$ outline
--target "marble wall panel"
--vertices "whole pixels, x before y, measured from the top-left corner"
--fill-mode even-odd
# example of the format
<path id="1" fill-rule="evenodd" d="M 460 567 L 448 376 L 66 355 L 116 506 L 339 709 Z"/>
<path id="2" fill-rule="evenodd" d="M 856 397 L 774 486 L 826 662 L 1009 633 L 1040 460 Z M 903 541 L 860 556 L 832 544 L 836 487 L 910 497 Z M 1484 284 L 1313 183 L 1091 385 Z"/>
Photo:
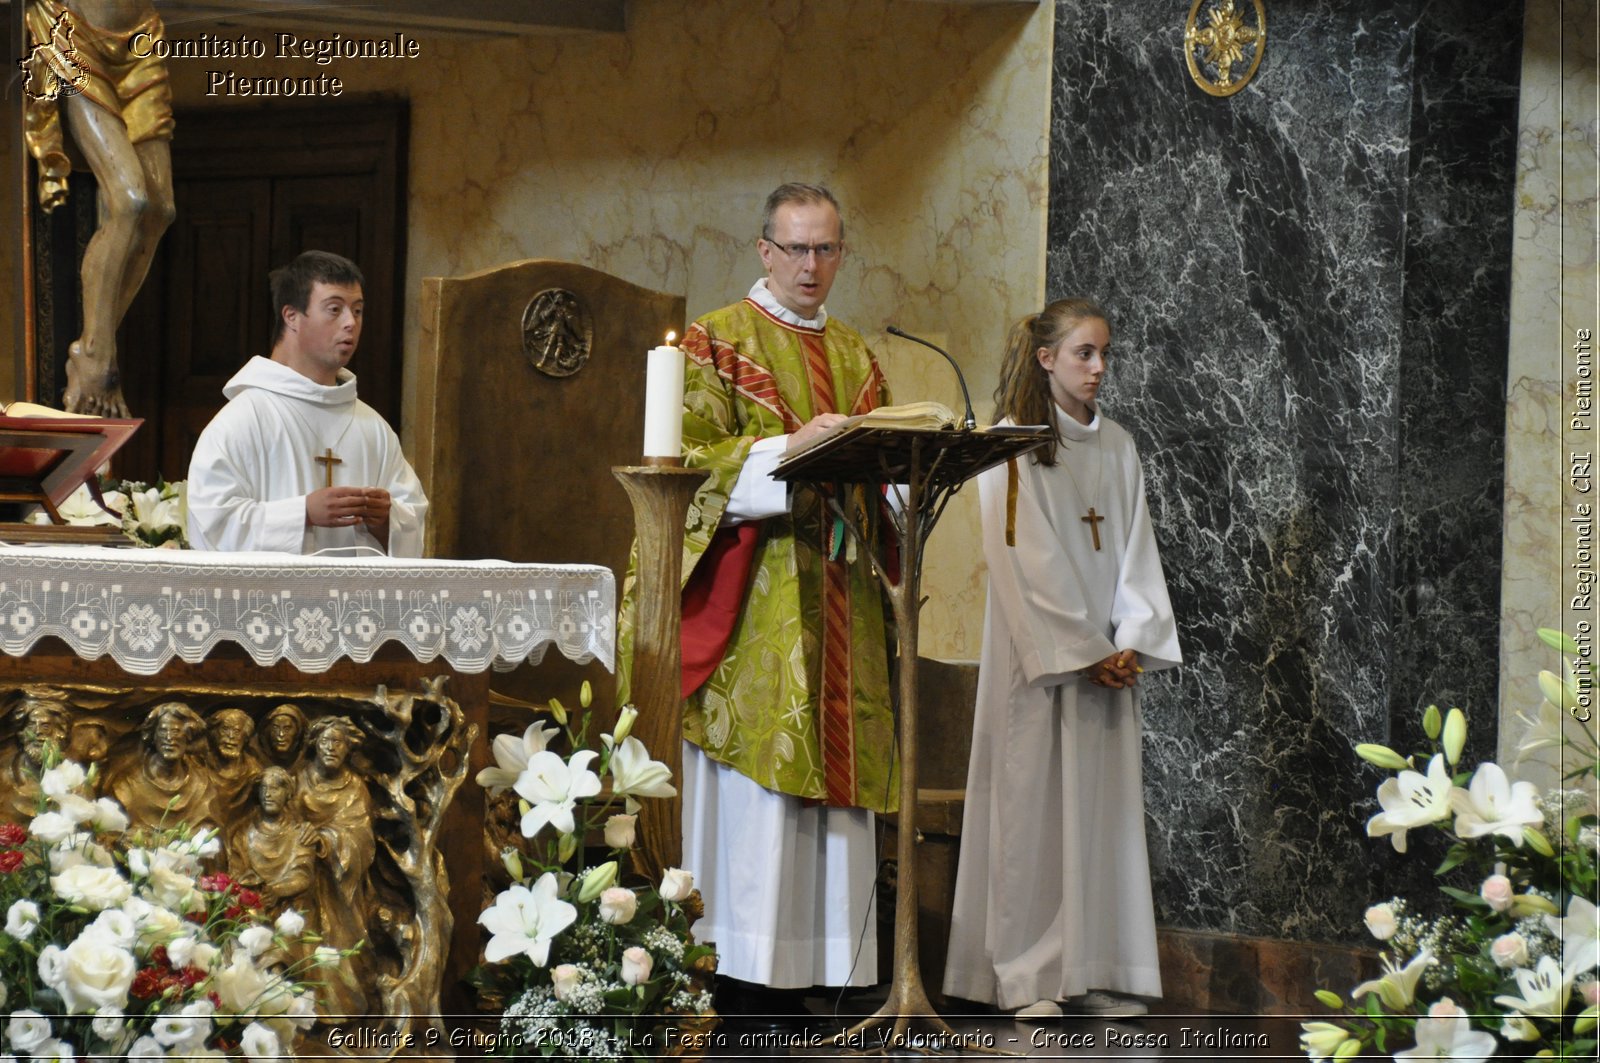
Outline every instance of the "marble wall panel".
<path id="1" fill-rule="evenodd" d="M 1594 1 L 1528 0 L 1526 11 L 1518 140 L 1510 324 L 1510 365 L 1506 387 L 1506 470 L 1502 600 L 1500 757 L 1510 764 L 1522 731 L 1516 713 L 1531 711 L 1540 699 L 1532 679 L 1542 669 L 1559 669 L 1556 655 L 1535 637 L 1538 627 L 1569 626 L 1574 619 L 1562 588 L 1573 543 L 1560 514 L 1582 499 L 1567 482 L 1568 451 L 1593 449 L 1566 429 L 1574 367 L 1570 347 L 1579 327 L 1600 332 L 1600 275 L 1596 252 L 1596 189 L 1600 187 L 1600 110 L 1597 106 L 1596 44 L 1593 30 L 1600 16 Z M 1546 751 L 1523 765 L 1529 776 L 1549 785 L 1560 777 L 1559 756 Z"/>
<path id="2" fill-rule="evenodd" d="M 1455 699 L 1493 705 L 1494 668 L 1454 670 L 1472 652 L 1493 657 L 1498 555 L 1498 372 L 1502 373 L 1510 142 L 1483 136 L 1477 124 L 1515 114 L 1516 14 L 1483 32 L 1467 5 L 1270 4 L 1268 53 L 1253 84 L 1226 100 L 1201 94 L 1183 69 L 1181 14 L 1140 6 L 1079 1 L 1058 5 L 1046 291 L 1095 295 L 1112 311 L 1116 354 L 1104 406 L 1135 433 L 1188 660 L 1175 675 L 1154 677 L 1147 694 L 1147 797 L 1159 920 L 1171 926 L 1322 940 L 1347 939 L 1386 861 L 1362 835 L 1377 775 L 1358 766 L 1352 744 L 1388 740 L 1395 721 L 1448 676 Z M 1476 639 L 1437 658 L 1440 642 Z M 1441 509 L 1461 519 L 1441 527 Z"/>

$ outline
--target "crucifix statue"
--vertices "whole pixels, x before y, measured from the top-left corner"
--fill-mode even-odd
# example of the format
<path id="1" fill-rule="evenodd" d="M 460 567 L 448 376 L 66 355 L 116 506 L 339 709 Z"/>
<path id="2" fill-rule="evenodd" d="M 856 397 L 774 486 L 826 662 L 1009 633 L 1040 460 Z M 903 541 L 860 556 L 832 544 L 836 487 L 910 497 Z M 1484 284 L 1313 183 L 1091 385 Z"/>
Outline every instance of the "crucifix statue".
<path id="1" fill-rule="evenodd" d="M 342 459 L 335 456 L 330 447 L 325 449 L 325 454 L 314 457 L 314 461 L 324 465 L 326 477 L 325 487 L 333 487 L 334 464 L 342 464 Z M 1098 536 L 1095 543 L 1098 550 Z"/>
<path id="2" fill-rule="evenodd" d="M 1103 515 L 1097 515 L 1094 506 L 1089 506 L 1088 515 L 1080 518 L 1081 522 L 1088 523 L 1092 534 L 1094 550 L 1100 551 L 1102 547 L 1097 524 L 1105 519 Z"/>

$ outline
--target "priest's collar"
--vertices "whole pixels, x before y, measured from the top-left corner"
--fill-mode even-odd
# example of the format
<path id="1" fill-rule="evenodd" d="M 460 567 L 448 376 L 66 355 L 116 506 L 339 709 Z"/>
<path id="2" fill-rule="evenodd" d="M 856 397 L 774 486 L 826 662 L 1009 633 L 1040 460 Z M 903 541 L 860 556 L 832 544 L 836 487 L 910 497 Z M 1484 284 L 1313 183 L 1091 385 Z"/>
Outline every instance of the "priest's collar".
<path id="1" fill-rule="evenodd" d="M 1093 408 L 1093 416 L 1089 424 L 1083 424 L 1059 407 L 1051 403 L 1062 438 L 1084 442 L 1097 436 L 1101 426 L 1101 419 L 1097 408 Z"/>
<path id="2" fill-rule="evenodd" d="M 260 356 L 254 356 L 224 386 L 223 395 L 230 400 L 239 394 L 253 388 L 329 407 L 346 406 L 357 399 L 356 376 L 344 367 L 337 371 L 338 383 L 331 386 L 319 384 L 286 365 Z"/>
<path id="3" fill-rule="evenodd" d="M 768 289 L 766 277 L 757 280 L 748 293 L 747 297 L 763 310 L 780 321 L 796 327 L 820 331 L 824 329 L 827 319 L 826 307 L 819 307 L 817 317 L 808 319 L 783 306 Z"/>

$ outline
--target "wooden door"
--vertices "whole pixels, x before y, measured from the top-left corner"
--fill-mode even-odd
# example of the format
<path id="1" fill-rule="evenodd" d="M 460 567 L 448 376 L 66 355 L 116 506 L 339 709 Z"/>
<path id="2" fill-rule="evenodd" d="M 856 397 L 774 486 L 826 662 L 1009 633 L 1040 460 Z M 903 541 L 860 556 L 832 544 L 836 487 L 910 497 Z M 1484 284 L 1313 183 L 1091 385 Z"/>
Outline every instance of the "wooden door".
<path id="1" fill-rule="evenodd" d="M 252 356 L 269 354 L 272 323 L 267 274 L 303 250 L 315 248 L 348 256 L 364 270 L 367 311 L 360 345 L 353 362 L 362 398 L 399 430 L 401 393 L 407 112 L 404 102 L 299 109 L 190 111 L 178 113 L 173 155 L 177 217 L 118 337 L 125 395 L 133 415 L 146 418 L 146 426 L 121 453 L 118 475 L 184 479 L 195 438 L 224 402 L 221 387 Z"/>

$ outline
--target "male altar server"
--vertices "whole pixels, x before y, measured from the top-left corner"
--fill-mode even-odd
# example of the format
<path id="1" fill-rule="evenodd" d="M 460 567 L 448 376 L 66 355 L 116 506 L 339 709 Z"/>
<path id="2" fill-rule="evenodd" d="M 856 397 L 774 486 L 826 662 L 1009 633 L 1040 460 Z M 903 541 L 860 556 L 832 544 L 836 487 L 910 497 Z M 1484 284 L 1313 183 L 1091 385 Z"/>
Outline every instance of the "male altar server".
<path id="1" fill-rule="evenodd" d="M 421 553 L 427 502 L 418 479 L 403 454 L 397 435 L 372 408 L 356 398 L 356 377 L 346 368 L 359 342 L 364 306 L 361 272 L 351 261 L 327 252 L 308 251 L 270 275 L 276 327 L 271 358 L 254 357 L 223 388 L 229 402 L 201 434 L 191 460 L 188 484 L 188 536 L 194 549 L 311 553 L 328 548 L 368 547 L 395 556 L 417 557 Z"/>
<path id="2" fill-rule="evenodd" d="M 873 811 L 892 811 L 897 795 L 882 603 L 865 551 L 848 548 L 811 490 L 794 489 L 768 475 L 787 449 L 887 400 L 881 371 L 858 332 L 829 316 L 823 306 L 843 256 L 843 228 L 836 198 L 819 186 L 786 184 L 769 195 L 758 250 L 767 273 L 740 302 L 705 315 L 688 328 L 684 426 L 685 463 L 713 474 L 699 495 L 686 542 L 694 560 L 684 593 L 684 861 L 701 886 L 707 909 L 696 935 L 717 945 L 721 975 L 760 986 L 793 989 L 817 985 L 871 984 L 876 981 L 875 916 L 870 912 L 875 868 Z"/>

